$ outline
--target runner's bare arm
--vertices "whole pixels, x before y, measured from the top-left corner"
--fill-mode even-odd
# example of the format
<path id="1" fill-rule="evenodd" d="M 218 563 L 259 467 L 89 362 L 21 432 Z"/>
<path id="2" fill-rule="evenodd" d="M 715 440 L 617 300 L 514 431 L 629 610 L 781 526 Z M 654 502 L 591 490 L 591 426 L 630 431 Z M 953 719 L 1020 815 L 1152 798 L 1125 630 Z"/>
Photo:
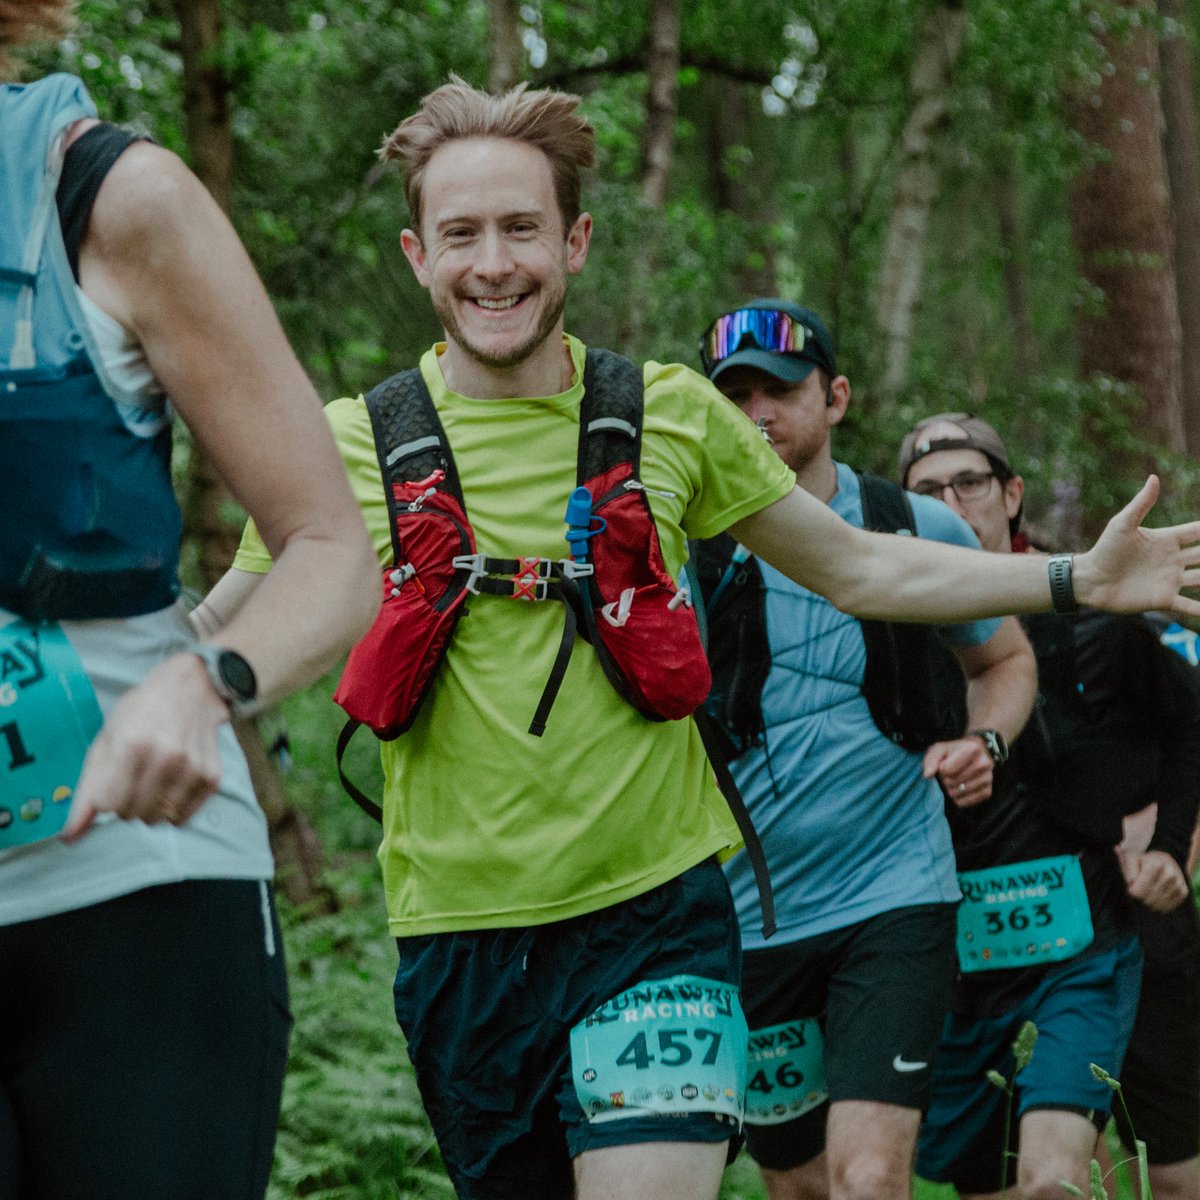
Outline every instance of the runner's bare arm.
<path id="1" fill-rule="evenodd" d="M 846 524 L 826 506 L 798 488 L 784 498 L 737 523 L 730 531 L 757 555 L 854 616 L 909 621 L 954 622 L 989 616 L 1050 610 L 1051 602 L 1046 557 L 991 554 L 928 540 L 869 533 Z M 1153 475 L 1128 505 L 1112 518 L 1091 550 L 1075 555 L 1072 575 L 1078 603 L 1120 613 L 1164 609 L 1183 615 L 1200 614 L 1200 601 L 1180 593 L 1200 586 L 1200 521 L 1156 530 L 1141 525 L 1159 494 L 1159 480 Z"/>
<path id="2" fill-rule="evenodd" d="M 148 143 L 135 144 L 119 157 L 99 191 L 79 260 L 84 292 L 140 339 L 154 373 L 235 496 L 253 516 L 275 560 L 275 568 L 222 629 L 218 641 L 242 653 L 255 669 L 261 699 L 267 703 L 306 683 L 332 664 L 368 625 L 378 602 L 377 567 L 314 388 L 291 352 L 261 283 L 230 224 L 204 188 L 173 154 Z M 88 754 L 65 835 L 79 836 L 99 808 L 146 820 L 186 821 L 218 783 L 215 728 L 229 716 L 197 658 L 185 654 L 166 660 L 117 704 Z"/>

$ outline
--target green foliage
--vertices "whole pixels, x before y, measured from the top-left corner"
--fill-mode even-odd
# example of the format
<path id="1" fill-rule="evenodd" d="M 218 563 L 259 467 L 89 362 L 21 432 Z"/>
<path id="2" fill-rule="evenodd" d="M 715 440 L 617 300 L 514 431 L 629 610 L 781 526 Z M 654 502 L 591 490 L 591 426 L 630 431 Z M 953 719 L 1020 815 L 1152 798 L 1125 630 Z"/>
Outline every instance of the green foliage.
<path id="1" fill-rule="evenodd" d="M 288 959 L 294 1024 L 271 1187 L 270 1200 L 310 1197 L 316 1200 L 384 1200 L 452 1197 L 390 1006 L 390 989 L 397 953 L 387 937 L 376 867 L 362 863 L 330 876 L 342 905 L 334 915 L 311 916 L 280 905 Z"/>

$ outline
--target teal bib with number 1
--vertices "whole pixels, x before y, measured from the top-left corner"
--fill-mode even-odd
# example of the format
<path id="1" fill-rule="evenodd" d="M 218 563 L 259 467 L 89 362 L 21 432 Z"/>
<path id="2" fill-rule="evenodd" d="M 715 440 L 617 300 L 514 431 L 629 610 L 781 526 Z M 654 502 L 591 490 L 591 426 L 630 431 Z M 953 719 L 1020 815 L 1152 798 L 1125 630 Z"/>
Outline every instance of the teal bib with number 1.
<path id="1" fill-rule="evenodd" d="M 1094 936 L 1087 893 L 1079 860 L 1071 854 L 1010 864 L 958 874 L 963 899 L 958 910 L 958 952 L 960 969 L 965 973 L 1036 965 L 1067 960 L 1090 945 Z"/>
<path id="2" fill-rule="evenodd" d="M 87 750 L 102 725 L 102 715 L 95 694 L 76 652 L 58 624 L 40 625 L 16 620 L 0 629 L 0 850 L 35 842 L 57 835 L 65 823 Z"/>
<path id="3" fill-rule="evenodd" d="M 747 1028 L 736 985 L 694 976 L 678 975 L 667 979 L 644 982 L 617 995 L 573 1028 L 570 1035 L 571 1069 L 577 1095 L 588 1121 L 597 1122 L 655 1114 L 717 1113 L 740 1127 L 744 1107 L 747 1072 Z"/>

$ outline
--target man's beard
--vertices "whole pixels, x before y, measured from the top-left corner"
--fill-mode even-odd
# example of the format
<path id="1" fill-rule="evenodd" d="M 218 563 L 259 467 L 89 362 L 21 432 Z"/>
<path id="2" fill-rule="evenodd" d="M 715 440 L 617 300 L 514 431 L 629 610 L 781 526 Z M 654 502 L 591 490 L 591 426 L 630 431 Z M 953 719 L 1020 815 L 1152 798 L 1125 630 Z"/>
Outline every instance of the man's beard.
<path id="1" fill-rule="evenodd" d="M 431 292 L 432 307 L 448 338 L 453 341 L 468 355 L 483 366 L 493 369 L 507 369 L 522 364 L 554 332 L 564 309 L 566 294 L 566 279 L 560 279 L 554 290 L 542 289 L 542 295 L 545 301 L 541 318 L 536 329 L 526 340 L 499 354 L 492 354 L 473 343 L 457 321 L 453 306 Z"/>

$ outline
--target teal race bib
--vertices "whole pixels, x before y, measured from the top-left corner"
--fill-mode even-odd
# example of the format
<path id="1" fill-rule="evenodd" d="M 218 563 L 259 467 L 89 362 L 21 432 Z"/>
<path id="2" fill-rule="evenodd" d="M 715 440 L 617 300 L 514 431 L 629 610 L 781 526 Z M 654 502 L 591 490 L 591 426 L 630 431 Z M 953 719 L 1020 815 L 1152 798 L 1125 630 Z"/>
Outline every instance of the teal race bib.
<path id="1" fill-rule="evenodd" d="M 1086 889 L 1079 861 L 1075 856 L 1065 855 L 958 874 L 963 897 L 957 914 L 958 929 L 957 944 L 960 968 L 964 973 L 1029 966 L 1068 960 L 1092 943 L 1094 935 Z"/>
<path id="2" fill-rule="evenodd" d="M 795 1119 L 826 1101 L 828 1096 L 824 1070 L 824 1048 L 822 1032 L 816 1019 L 811 1018 L 791 1021 L 751 1031 L 749 1037 L 749 1060 L 745 1122 L 757 1126 L 780 1124 Z"/>
<path id="3" fill-rule="evenodd" d="M 59 626 L 16 621 L 0 628 L 0 850 L 52 837 L 63 828 L 88 747 L 102 725 L 102 716 L 93 688 L 74 649 Z"/>
<path id="4" fill-rule="evenodd" d="M 678 975 L 667 979 L 643 982 L 617 995 L 573 1028 L 570 1035 L 571 1069 L 578 1099 L 589 1121 L 598 1122 L 654 1114 L 713 1113 L 727 1117 L 733 1125 L 741 1125 L 745 1099 L 747 1030 L 736 985 L 688 975 Z"/>

